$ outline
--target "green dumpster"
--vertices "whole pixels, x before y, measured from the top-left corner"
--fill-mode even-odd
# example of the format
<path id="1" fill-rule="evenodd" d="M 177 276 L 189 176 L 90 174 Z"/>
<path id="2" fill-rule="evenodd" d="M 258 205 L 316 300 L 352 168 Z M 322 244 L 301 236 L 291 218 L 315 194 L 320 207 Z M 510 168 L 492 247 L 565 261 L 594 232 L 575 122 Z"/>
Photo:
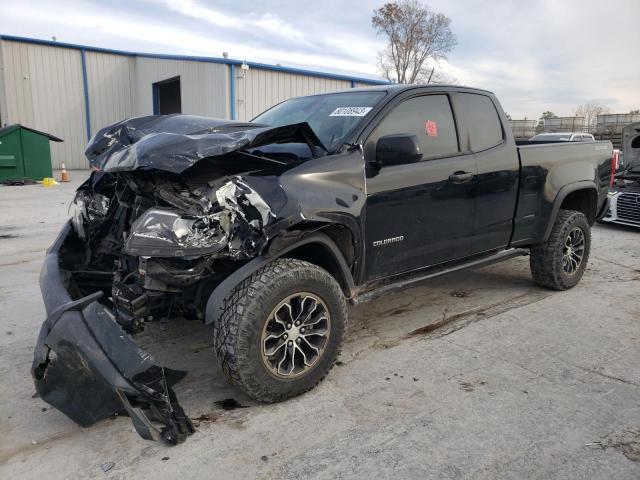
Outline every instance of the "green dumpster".
<path id="1" fill-rule="evenodd" d="M 50 148 L 49 141 L 61 142 L 64 141 L 50 134 L 17 124 L 0 128 L 0 181 L 9 179 L 30 178 L 36 180 L 52 176 L 52 170 Z"/>

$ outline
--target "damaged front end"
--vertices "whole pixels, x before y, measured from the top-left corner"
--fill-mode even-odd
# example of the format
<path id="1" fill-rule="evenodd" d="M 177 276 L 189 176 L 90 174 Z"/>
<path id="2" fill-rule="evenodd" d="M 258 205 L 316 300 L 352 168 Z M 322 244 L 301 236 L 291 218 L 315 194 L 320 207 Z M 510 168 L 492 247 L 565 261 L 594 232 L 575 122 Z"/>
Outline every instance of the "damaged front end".
<path id="1" fill-rule="evenodd" d="M 262 252 L 280 219 L 274 209 L 287 203 L 277 180 L 278 173 L 304 160 L 299 155 L 267 156 L 254 150 L 264 144 L 293 142 L 305 145 L 310 158 L 316 156 L 319 142 L 306 124 L 275 128 L 183 116 L 149 117 L 122 122 L 99 132 L 90 143 L 86 155 L 97 169 L 78 190 L 69 220 L 48 252 L 39 278 L 47 314 L 38 339 L 32 371 L 38 395 L 83 427 L 113 415 L 127 412 L 141 437 L 176 444 L 195 431 L 171 387 L 186 374 L 157 365 L 152 356 L 134 342 L 132 335 L 142 330 L 147 322 L 176 317 L 203 320 L 208 297 L 219 283 L 241 265 Z M 261 172 L 263 176 L 249 177 L 245 172 Z"/>

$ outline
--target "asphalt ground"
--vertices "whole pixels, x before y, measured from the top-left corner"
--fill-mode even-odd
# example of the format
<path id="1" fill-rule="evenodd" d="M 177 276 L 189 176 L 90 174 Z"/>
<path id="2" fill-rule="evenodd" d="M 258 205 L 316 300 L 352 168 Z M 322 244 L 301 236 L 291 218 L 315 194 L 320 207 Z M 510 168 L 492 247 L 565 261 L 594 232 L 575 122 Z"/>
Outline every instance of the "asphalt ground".
<path id="1" fill-rule="evenodd" d="M 72 172 L 73 182 L 55 186 L 0 187 L 0 478 L 290 478 L 615 479 L 640 479 L 640 230 L 606 225 L 594 225 L 591 259 L 582 282 L 571 291 L 555 292 L 538 288 L 531 280 L 527 258 L 518 258 L 490 267 L 434 279 L 351 308 L 347 340 L 338 364 L 319 386 L 303 396 L 275 405 L 256 404 L 224 381 L 213 351 L 210 328 L 184 319 L 150 324 L 137 341 L 168 366 L 188 370 L 190 374 L 175 388 L 182 405 L 198 426 L 196 433 L 180 446 L 170 447 L 140 439 L 125 416 L 108 419 L 83 429 L 35 396 L 29 370 L 38 331 L 45 316 L 37 279 L 44 253 L 67 217 L 68 203 L 85 172 Z"/>

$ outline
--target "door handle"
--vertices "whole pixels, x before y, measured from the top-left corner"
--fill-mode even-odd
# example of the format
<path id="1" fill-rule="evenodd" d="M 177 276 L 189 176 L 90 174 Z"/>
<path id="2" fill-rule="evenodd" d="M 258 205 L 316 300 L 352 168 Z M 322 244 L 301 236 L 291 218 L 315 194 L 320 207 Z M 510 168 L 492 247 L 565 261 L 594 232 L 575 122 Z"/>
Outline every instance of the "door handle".
<path id="1" fill-rule="evenodd" d="M 450 182 L 458 184 L 465 183 L 469 182 L 474 176 L 474 174 L 470 172 L 458 171 L 448 177 Z"/>

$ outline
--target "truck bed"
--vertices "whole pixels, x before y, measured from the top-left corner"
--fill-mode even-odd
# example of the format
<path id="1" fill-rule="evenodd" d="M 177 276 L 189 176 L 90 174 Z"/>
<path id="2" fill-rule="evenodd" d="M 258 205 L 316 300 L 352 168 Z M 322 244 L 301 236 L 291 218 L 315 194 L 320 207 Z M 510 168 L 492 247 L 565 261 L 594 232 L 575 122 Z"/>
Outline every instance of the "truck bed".
<path id="1" fill-rule="evenodd" d="M 613 147 L 610 141 L 598 141 L 594 142 L 516 142 L 521 171 L 520 176 L 520 186 L 514 222 L 514 231 L 511 244 L 516 246 L 534 243 L 543 240 L 548 227 L 547 221 L 551 216 L 554 201 L 561 189 L 573 184 L 582 182 L 595 184 L 599 200 L 598 207 L 599 212 L 606 200 L 612 166 L 611 162 Z"/>

